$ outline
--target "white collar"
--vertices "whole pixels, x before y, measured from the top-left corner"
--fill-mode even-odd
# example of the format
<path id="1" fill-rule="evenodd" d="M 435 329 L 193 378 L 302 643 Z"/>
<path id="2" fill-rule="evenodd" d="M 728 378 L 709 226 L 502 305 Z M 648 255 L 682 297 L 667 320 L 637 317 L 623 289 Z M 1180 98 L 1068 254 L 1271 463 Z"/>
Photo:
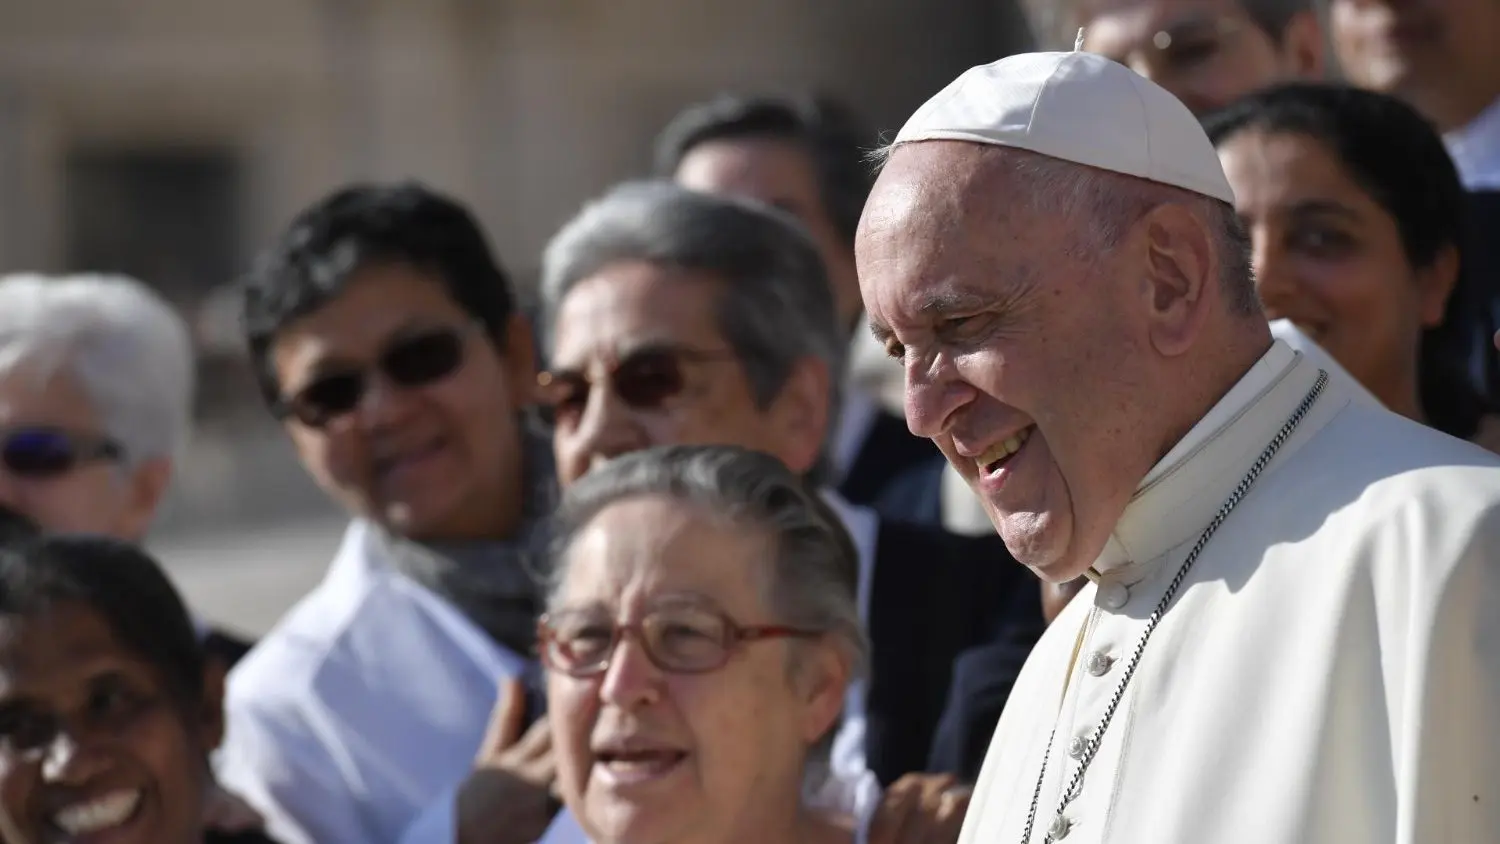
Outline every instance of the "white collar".
<path id="1" fill-rule="evenodd" d="M 1444 141 L 1458 171 L 1461 180 L 1467 191 L 1500 189 L 1500 99 L 1497 99 L 1466 125 L 1445 133 Z"/>
<path id="2" fill-rule="evenodd" d="M 1278 340 L 1150 472 L 1141 483 L 1093 568 L 1110 576 L 1110 580 L 1132 585 L 1149 574 L 1148 565 L 1204 528 L 1251 463 L 1306 394 L 1318 370 L 1282 341 Z"/>

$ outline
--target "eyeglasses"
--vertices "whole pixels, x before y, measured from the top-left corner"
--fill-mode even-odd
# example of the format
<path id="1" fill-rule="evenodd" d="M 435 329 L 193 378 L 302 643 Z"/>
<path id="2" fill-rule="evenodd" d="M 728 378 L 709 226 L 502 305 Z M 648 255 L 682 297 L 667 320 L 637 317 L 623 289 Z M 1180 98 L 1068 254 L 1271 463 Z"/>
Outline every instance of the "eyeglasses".
<path id="1" fill-rule="evenodd" d="M 822 632 L 783 626 L 741 626 L 719 611 L 699 607 L 671 607 L 650 612 L 636 624 L 618 624 L 607 612 L 590 610 L 564 611 L 545 614 L 540 620 L 538 639 L 542 662 L 548 668 L 580 679 L 605 673 L 618 644 L 628 635 L 637 638 L 650 662 L 662 671 L 678 674 L 709 673 L 725 666 L 733 652 L 749 643 L 777 638 L 817 638 Z"/>
<path id="2" fill-rule="evenodd" d="M 630 408 L 638 410 L 655 409 L 682 392 L 686 385 L 685 364 L 731 359 L 734 353 L 726 350 L 705 351 L 676 346 L 650 346 L 637 349 L 616 360 L 606 362 L 605 377 L 614 393 Z M 550 424 L 575 425 L 586 409 L 595 379 L 582 370 L 557 370 L 539 373 L 540 402 L 544 417 Z"/>
<path id="3" fill-rule="evenodd" d="M 429 385 L 451 376 L 462 366 L 464 359 L 464 341 L 467 336 L 480 330 L 477 325 L 465 330 L 446 328 L 427 331 L 394 341 L 380 354 L 374 368 L 393 384 L 403 388 L 416 388 Z M 368 368 L 324 374 L 289 397 L 279 400 L 272 409 L 280 416 L 293 416 L 308 427 L 323 428 L 338 417 L 353 411 L 360 403 L 368 387 Z"/>
<path id="4" fill-rule="evenodd" d="M 124 448 L 117 442 L 107 437 L 71 432 L 57 427 L 36 426 L 13 428 L 0 432 L 0 461 L 11 474 L 27 478 L 51 478 L 65 474 L 82 464 L 95 461 L 117 461 L 124 458 Z"/>

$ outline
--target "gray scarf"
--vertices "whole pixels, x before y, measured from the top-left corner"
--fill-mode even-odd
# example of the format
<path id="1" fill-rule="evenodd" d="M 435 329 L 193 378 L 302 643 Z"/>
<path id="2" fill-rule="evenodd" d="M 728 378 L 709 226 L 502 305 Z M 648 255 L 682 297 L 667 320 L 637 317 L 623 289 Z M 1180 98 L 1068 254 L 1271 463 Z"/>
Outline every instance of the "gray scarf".
<path id="1" fill-rule="evenodd" d="M 452 603 L 497 642 L 519 655 L 530 656 L 534 653 L 536 625 L 543 603 L 542 568 L 547 550 L 548 520 L 557 502 L 556 474 L 549 441 L 523 429 L 523 505 L 521 526 L 514 537 L 505 541 L 420 543 L 377 530 L 375 544 L 393 568 Z"/>

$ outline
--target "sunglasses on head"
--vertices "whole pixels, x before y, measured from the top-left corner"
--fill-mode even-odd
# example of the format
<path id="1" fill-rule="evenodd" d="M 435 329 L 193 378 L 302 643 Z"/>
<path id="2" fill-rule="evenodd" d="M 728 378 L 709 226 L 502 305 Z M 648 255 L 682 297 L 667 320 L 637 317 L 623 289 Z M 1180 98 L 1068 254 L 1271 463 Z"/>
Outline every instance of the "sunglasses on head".
<path id="1" fill-rule="evenodd" d="M 690 363 L 724 360 L 733 356 L 730 351 L 705 351 L 673 346 L 651 346 L 635 350 L 615 360 L 607 361 L 603 378 L 599 379 L 582 370 L 553 370 L 538 374 L 540 406 L 547 422 L 554 425 L 572 425 L 577 423 L 588 404 L 590 393 L 597 379 L 607 381 L 615 394 L 629 407 L 636 410 L 656 409 L 682 392 L 686 385 L 685 366 Z"/>
<path id="2" fill-rule="evenodd" d="M 321 428 L 358 407 L 367 389 L 370 369 L 378 370 L 390 383 L 403 388 L 415 388 L 430 385 L 450 376 L 463 365 L 465 337 L 478 327 L 467 331 L 450 328 L 434 329 L 392 341 L 379 356 L 372 367 L 328 373 L 320 376 L 287 398 L 281 399 L 274 408 L 279 416 L 292 416 L 308 427 Z"/>
<path id="3" fill-rule="evenodd" d="M 13 475 L 28 478 L 49 478 L 62 475 L 83 464 L 98 461 L 118 461 L 124 458 L 124 448 L 115 441 L 106 437 L 76 433 L 53 427 L 37 426 L 12 428 L 0 432 L 0 462 Z"/>

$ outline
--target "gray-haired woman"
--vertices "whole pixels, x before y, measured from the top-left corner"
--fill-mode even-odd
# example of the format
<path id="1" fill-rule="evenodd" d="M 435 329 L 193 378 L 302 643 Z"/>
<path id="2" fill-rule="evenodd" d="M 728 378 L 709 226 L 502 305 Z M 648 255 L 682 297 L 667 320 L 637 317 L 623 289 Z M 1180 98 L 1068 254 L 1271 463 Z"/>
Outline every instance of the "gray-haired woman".
<path id="1" fill-rule="evenodd" d="M 540 637 L 558 772 L 558 788 L 569 810 L 545 840 L 578 840 L 560 831 L 573 823 L 595 844 L 722 842 L 861 842 L 873 793 L 835 813 L 811 809 L 809 795 L 820 787 L 828 749 L 849 682 L 864 670 L 868 647 L 856 609 L 857 554 L 835 515 L 774 457 L 728 447 L 669 447 L 636 452 L 611 461 L 569 488 L 560 517 L 552 587 Z"/>

